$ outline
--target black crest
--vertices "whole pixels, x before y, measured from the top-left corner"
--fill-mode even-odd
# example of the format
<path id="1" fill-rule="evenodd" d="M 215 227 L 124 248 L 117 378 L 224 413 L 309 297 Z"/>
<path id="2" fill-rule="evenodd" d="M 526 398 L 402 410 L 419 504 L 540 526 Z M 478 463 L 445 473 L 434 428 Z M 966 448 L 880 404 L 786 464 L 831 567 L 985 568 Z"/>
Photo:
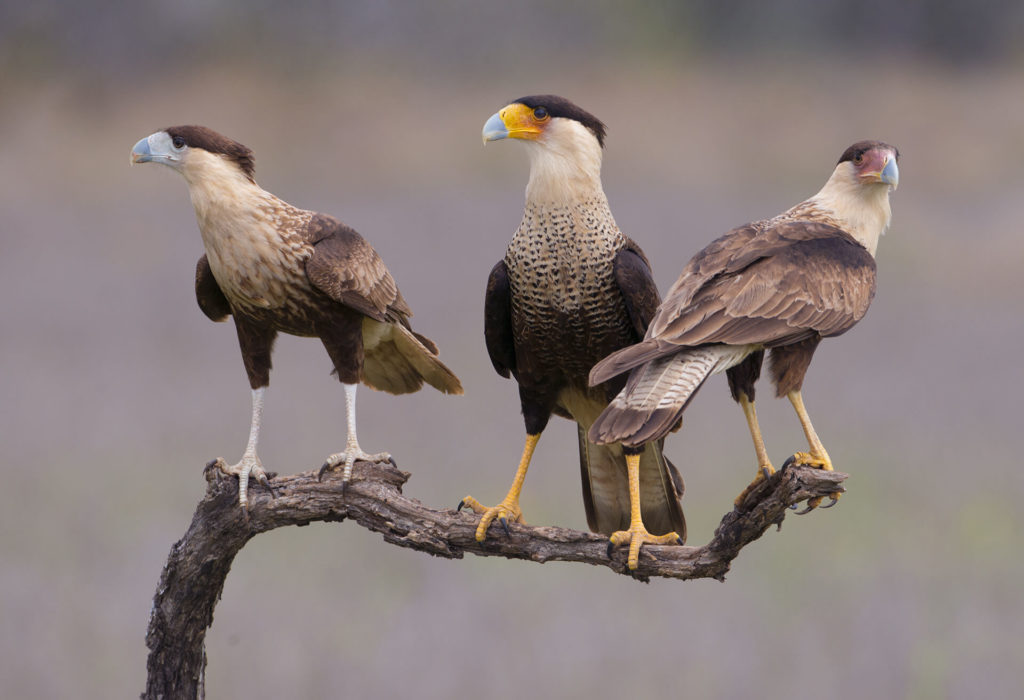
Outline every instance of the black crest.
<path id="1" fill-rule="evenodd" d="M 892 150 L 896 155 L 897 163 L 899 159 L 899 152 L 895 147 L 881 141 L 869 140 L 864 140 L 853 144 L 844 151 L 837 163 L 837 164 L 854 160 L 868 151 L 876 148 Z"/>
<path id="2" fill-rule="evenodd" d="M 552 117 L 568 118 L 579 122 L 589 129 L 594 134 L 603 149 L 606 132 L 605 124 L 592 115 L 565 98 L 555 95 L 534 95 L 520 98 L 512 102 L 522 104 L 532 109 L 539 107 L 544 107 Z"/>
<path id="3" fill-rule="evenodd" d="M 171 127 L 164 130 L 173 138 L 182 137 L 189 148 L 200 148 L 209 152 L 222 155 L 237 164 L 251 181 L 254 176 L 254 155 L 251 149 L 204 126 L 188 125 Z"/>

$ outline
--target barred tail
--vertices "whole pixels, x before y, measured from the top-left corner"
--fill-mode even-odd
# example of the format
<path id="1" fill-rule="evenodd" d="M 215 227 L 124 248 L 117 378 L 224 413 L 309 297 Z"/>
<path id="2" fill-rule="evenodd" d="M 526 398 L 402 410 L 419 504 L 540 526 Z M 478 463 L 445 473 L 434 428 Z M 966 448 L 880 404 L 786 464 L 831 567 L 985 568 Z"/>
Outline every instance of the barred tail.
<path id="1" fill-rule="evenodd" d="M 678 353 L 653 360 L 634 369 L 626 385 L 596 420 L 589 433 L 591 440 L 599 444 L 618 442 L 631 446 L 640 445 L 663 437 L 674 428 L 685 409 L 707 377 L 735 364 L 748 354 L 749 349 L 725 345 L 712 345 L 686 349 Z"/>

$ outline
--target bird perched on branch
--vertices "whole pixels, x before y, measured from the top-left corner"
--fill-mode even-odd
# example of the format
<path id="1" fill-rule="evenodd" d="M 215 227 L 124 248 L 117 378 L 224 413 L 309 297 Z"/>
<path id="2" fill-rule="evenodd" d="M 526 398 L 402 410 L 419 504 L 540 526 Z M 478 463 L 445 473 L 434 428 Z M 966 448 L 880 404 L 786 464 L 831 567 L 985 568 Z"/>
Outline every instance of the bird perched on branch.
<path id="1" fill-rule="evenodd" d="M 660 439 L 675 426 L 704 380 L 725 370 L 733 399 L 741 403 L 755 447 L 759 469 L 753 483 L 737 499 L 738 504 L 753 485 L 774 472 L 761 435 L 754 407 L 755 389 L 765 351 L 770 350 L 770 371 L 779 397 L 787 396 L 796 411 L 810 448 L 792 455 L 792 463 L 832 470 L 831 459 L 817 436 L 803 404 L 801 389 L 807 368 L 821 339 L 845 333 L 864 316 L 876 290 L 875 251 L 891 219 L 889 193 L 898 186 L 897 148 L 878 141 L 861 141 L 845 149 L 828 181 L 817 194 L 776 217 L 740 226 L 714 241 L 691 259 L 659 308 L 642 342 L 611 354 L 592 369 L 589 382 L 596 386 L 629 371 L 627 384 L 590 428 L 590 437 L 595 443 L 637 446 Z M 808 510 L 820 505 L 821 497 L 808 501 Z"/>
<path id="2" fill-rule="evenodd" d="M 588 524 L 591 529 L 611 536 L 611 544 L 630 544 L 629 567 L 636 568 L 641 543 L 681 543 L 686 533 L 680 501 L 684 486 L 676 468 L 664 457 L 660 440 L 634 449 L 612 444 L 599 446 L 587 441 L 587 430 L 622 385 L 622 380 L 591 388 L 586 383 L 592 364 L 611 352 L 641 340 L 660 299 L 647 260 L 640 248 L 617 228 L 599 178 L 606 125 L 563 97 L 541 95 L 519 98 L 491 117 L 483 128 L 484 143 L 512 137 L 526 144 L 531 163 L 524 216 L 503 258 L 490 272 L 485 299 L 485 339 L 490 358 L 498 374 L 516 378 L 528 437 L 512 487 L 499 506 L 487 508 L 468 495 L 460 504 L 482 514 L 475 538 L 483 542 L 490 522 L 522 521 L 519 495 L 536 445 L 552 413 L 577 422 L 581 475 Z"/>
<path id="3" fill-rule="evenodd" d="M 267 476 L 256 453 L 265 391 L 269 383 L 272 347 L 278 332 L 320 338 L 345 389 L 348 436 L 345 450 L 328 457 L 320 473 L 344 465 L 343 484 L 348 484 L 354 460 L 389 461 L 389 453 L 368 454 L 359 447 L 356 431 L 356 387 L 360 381 L 373 388 L 396 394 L 418 391 L 425 382 L 445 393 L 462 394 L 461 382 L 439 359 L 436 344 L 411 330 L 408 319 L 412 313 L 378 254 L 357 232 L 329 216 L 296 208 L 258 186 L 254 179 L 254 160 L 252 150 L 203 126 L 178 126 L 159 131 L 136 142 L 131 154 L 132 163 L 159 162 L 179 172 L 186 179 L 206 253 L 197 262 L 195 288 L 200 309 L 214 322 L 233 317 L 252 394 L 252 417 L 249 441 L 240 462 L 229 466 L 222 459 L 216 462 L 225 473 L 239 476 L 239 501 L 246 508 L 249 475 L 267 485 Z"/>

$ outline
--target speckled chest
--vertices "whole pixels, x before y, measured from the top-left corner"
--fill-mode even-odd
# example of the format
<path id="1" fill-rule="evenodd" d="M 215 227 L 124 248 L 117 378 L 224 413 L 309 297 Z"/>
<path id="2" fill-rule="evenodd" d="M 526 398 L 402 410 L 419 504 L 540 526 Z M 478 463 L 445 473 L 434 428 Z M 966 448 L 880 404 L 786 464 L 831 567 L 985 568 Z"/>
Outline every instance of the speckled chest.
<path id="1" fill-rule="evenodd" d="M 614 257 L 627 243 L 615 223 L 604 199 L 565 206 L 543 206 L 528 204 L 521 224 L 507 249 L 505 258 L 511 289 L 513 327 L 520 369 L 547 375 L 556 373 L 575 380 L 585 376 L 594 362 L 631 341 L 628 315 L 614 277 Z"/>
<path id="2" fill-rule="evenodd" d="M 233 216 L 200 218 L 200 227 L 210 267 L 219 286 L 234 309 L 290 332 L 304 331 L 307 324 L 301 319 L 309 314 L 307 308 L 313 289 L 305 274 L 305 262 L 312 253 L 312 246 L 301 236 L 312 214 L 306 211 L 266 203 L 253 208 L 246 217 Z"/>

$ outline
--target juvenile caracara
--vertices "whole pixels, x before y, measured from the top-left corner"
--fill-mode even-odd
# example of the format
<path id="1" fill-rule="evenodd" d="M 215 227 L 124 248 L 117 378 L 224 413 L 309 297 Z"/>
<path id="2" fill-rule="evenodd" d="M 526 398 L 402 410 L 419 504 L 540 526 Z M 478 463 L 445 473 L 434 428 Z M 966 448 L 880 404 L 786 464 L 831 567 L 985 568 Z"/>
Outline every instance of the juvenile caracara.
<path id="1" fill-rule="evenodd" d="M 567 100 L 550 94 L 517 99 L 492 116 L 483 127 L 484 142 L 515 137 L 526 145 L 531 163 L 524 216 L 501 262 L 490 272 L 485 299 L 485 339 L 490 358 L 498 374 L 516 378 L 528 437 L 512 487 L 500 505 L 488 509 L 468 495 L 461 504 L 483 514 L 475 536 L 481 542 L 495 517 L 507 528 L 507 520 L 523 521 L 518 499 L 533 451 L 552 413 L 577 422 L 581 475 L 588 524 L 592 530 L 611 535 L 611 545 L 630 543 L 628 566 L 636 568 L 641 543 L 681 543 L 685 535 L 685 522 L 679 501 L 684 487 L 677 470 L 663 457 L 661 440 L 627 450 L 616 444 L 597 446 L 586 439 L 589 427 L 624 383 L 620 379 L 590 389 L 587 378 L 594 363 L 611 352 L 640 341 L 660 300 L 646 258 L 638 246 L 618 229 L 599 180 L 605 124 Z"/>
<path id="2" fill-rule="evenodd" d="M 794 406 L 809 444 L 809 452 L 792 455 L 793 463 L 832 470 L 832 462 L 812 426 L 800 396 L 804 376 L 820 339 L 845 333 L 865 315 L 876 288 L 875 254 L 879 238 L 889 225 L 891 216 L 889 193 L 898 186 L 897 148 L 877 141 L 861 141 L 846 149 L 822 191 L 778 216 L 736 228 L 710 244 L 692 258 L 658 310 L 642 342 L 609 355 L 592 369 L 589 380 L 596 386 L 629 370 L 628 383 L 592 426 L 589 437 L 599 444 L 621 442 L 632 447 L 659 440 L 676 425 L 689 402 L 707 377 L 725 370 L 733 397 L 742 406 L 757 453 L 758 472 L 751 486 L 774 472 L 761 436 L 754 408 L 754 388 L 766 349 L 771 349 L 770 370 L 779 397 L 786 395 Z M 808 502 L 808 510 L 820 505 L 821 497 Z"/>
<path id="3" fill-rule="evenodd" d="M 177 170 L 186 179 L 206 253 L 198 261 L 195 286 L 199 306 L 210 319 L 221 322 L 232 315 L 252 391 L 252 420 L 249 441 L 241 460 L 235 466 L 216 460 L 223 472 L 239 476 L 239 502 L 246 508 L 248 475 L 265 484 L 268 480 L 256 452 L 265 390 L 269 382 L 272 346 L 278 332 L 320 338 L 345 389 L 348 437 L 345 451 L 328 456 L 320 473 L 344 465 L 343 484 L 349 481 L 354 460 L 391 461 L 389 453 L 367 454 L 359 446 L 356 433 L 355 388 L 360 381 L 375 389 L 397 394 L 417 391 L 425 381 L 444 393 L 462 394 L 459 379 L 437 359 L 437 345 L 409 328 L 410 310 L 377 252 L 355 231 L 327 215 L 295 208 L 258 186 L 254 180 L 254 162 L 252 150 L 203 126 L 178 126 L 159 131 L 139 141 L 132 150 L 131 162 L 157 162 Z"/>

